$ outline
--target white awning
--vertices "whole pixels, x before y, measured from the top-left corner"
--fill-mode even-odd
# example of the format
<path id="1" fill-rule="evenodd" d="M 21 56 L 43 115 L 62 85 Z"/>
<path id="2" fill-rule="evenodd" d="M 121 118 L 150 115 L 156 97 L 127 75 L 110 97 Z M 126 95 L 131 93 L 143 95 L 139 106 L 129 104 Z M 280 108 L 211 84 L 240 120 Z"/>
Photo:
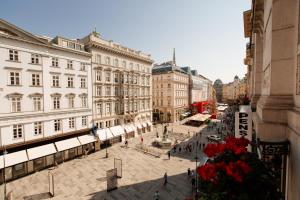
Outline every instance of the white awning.
<path id="1" fill-rule="evenodd" d="M 4 167 L 4 159 L 3 161 L 4 157 L 5 156 L 0 156 L 0 169 L 3 169 Z"/>
<path id="2" fill-rule="evenodd" d="M 73 138 L 64 140 L 56 142 L 55 141 L 55 145 L 57 149 L 59 152 L 62 151 L 69 149 L 75 148 L 76 147 L 81 146 L 81 145 L 77 138 Z"/>
<path id="3" fill-rule="evenodd" d="M 149 121 L 145 122 L 149 125 L 147 126 L 152 126 L 152 122 Z"/>
<path id="4" fill-rule="evenodd" d="M 135 125 L 138 129 L 142 129 L 142 125 L 138 122 L 136 123 L 135 124 Z"/>
<path id="5" fill-rule="evenodd" d="M 28 158 L 29 160 L 33 160 L 38 158 L 42 158 L 41 157 L 53 154 L 57 152 L 53 143 L 45 145 L 44 145 L 28 149 L 27 150 Z"/>
<path id="6" fill-rule="evenodd" d="M 130 124 L 131 127 L 133 131 L 137 131 L 137 128 L 134 124 Z"/>
<path id="7" fill-rule="evenodd" d="M 79 136 L 78 139 L 81 144 L 82 145 L 83 145 L 95 142 L 96 140 L 95 136 L 93 135 L 82 135 L 84 136 Z"/>
<path id="8" fill-rule="evenodd" d="M 147 126 L 147 125 L 144 121 L 142 124 L 142 127 L 146 128 Z"/>
<path id="9" fill-rule="evenodd" d="M 127 134 L 128 133 L 135 131 L 134 130 L 131 125 L 132 124 L 126 124 L 124 127 L 124 128 Z"/>
<path id="10" fill-rule="evenodd" d="M 5 167 L 8 167 L 13 166 L 17 164 L 23 163 L 28 161 L 28 159 L 27 155 L 26 150 L 21 150 L 23 151 L 20 151 L 12 153 L 7 154 L 4 156 L 5 160 Z"/>
<path id="11" fill-rule="evenodd" d="M 99 129 L 97 130 L 97 134 L 100 140 L 103 141 L 107 140 L 111 138 L 113 138 L 113 134 L 111 132 L 109 128 L 105 128 L 103 129 Z"/>
<path id="12" fill-rule="evenodd" d="M 118 125 L 118 126 L 111 127 L 109 128 L 115 137 L 118 136 L 125 134 L 124 128 L 122 126 Z"/>

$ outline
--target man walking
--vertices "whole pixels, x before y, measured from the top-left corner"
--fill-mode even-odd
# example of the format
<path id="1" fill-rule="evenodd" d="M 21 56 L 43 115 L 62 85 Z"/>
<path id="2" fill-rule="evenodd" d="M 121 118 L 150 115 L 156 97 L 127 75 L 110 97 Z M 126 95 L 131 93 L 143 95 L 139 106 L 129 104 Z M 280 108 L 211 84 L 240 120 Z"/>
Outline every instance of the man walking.
<path id="1" fill-rule="evenodd" d="M 168 151 L 168 158 L 170 161 L 170 155 L 171 157 L 170 151 Z"/>
<path id="2" fill-rule="evenodd" d="M 165 185 L 169 182 L 167 180 L 168 176 L 167 175 L 167 171 L 164 175 L 164 185 Z"/>

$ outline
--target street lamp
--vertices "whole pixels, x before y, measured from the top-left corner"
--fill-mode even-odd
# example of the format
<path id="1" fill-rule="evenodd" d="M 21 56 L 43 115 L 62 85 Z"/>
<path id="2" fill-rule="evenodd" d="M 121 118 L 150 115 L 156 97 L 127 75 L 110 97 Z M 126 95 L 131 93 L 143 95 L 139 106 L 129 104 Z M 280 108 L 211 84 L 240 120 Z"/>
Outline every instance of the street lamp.
<path id="1" fill-rule="evenodd" d="M 108 147 L 107 132 L 107 129 L 105 130 L 106 138 L 106 142 L 105 140 L 106 144 L 106 156 L 104 157 L 108 158 L 108 149 L 107 151 Z"/>

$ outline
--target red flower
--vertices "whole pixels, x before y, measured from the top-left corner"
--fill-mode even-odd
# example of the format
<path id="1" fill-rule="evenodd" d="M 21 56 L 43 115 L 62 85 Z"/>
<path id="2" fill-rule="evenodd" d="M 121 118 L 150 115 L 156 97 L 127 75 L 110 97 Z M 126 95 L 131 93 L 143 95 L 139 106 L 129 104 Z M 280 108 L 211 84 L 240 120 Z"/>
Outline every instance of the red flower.
<path id="1" fill-rule="evenodd" d="M 246 162 L 239 160 L 238 159 L 237 164 L 239 169 L 241 169 L 241 171 L 245 174 L 247 174 L 253 170 L 251 168 Z"/>
<path id="2" fill-rule="evenodd" d="M 242 161 L 238 160 L 238 161 L 234 163 L 235 162 L 230 162 L 226 167 L 226 174 L 231 177 L 237 182 L 241 183 L 243 181 L 243 177 L 247 174 L 253 170 L 251 168 L 246 162 Z"/>
<path id="3" fill-rule="evenodd" d="M 217 179 L 217 174 L 216 167 L 215 165 L 210 163 L 206 163 L 206 164 L 198 168 L 197 167 L 197 172 L 201 178 L 202 179 L 206 181 L 210 181 L 211 182 L 216 183 Z"/>
<path id="4" fill-rule="evenodd" d="M 204 152 L 208 157 L 212 157 L 216 155 L 218 152 L 217 144 L 213 144 L 213 143 L 211 144 L 207 144 L 204 150 Z"/>

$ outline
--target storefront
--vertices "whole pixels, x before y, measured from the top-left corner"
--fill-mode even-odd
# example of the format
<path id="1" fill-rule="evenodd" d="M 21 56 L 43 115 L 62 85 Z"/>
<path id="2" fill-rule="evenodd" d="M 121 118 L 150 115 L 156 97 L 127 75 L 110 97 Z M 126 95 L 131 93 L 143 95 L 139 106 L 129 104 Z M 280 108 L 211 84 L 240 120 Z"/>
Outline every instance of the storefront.
<path id="1" fill-rule="evenodd" d="M 4 156 L 5 172 L 5 178 L 6 180 L 10 180 L 18 178 L 26 175 L 27 173 L 27 167 L 26 162 L 27 164 L 28 159 L 27 155 L 26 150 L 16 152 L 7 154 Z"/>
<path id="2" fill-rule="evenodd" d="M 122 137 L 125 133 L 124 128 L 122 126 L 118 125 L 118 126 L 111 127 L 109 128 L 112 133 L 114 137 L 114 141 L 115 140 L 119 142 L 123 141 L 122 140 Z"/>
<path id="3" fill-rule="evenodd" d="M 78 139 L 76 138 L 70 138 L 72 139 L 68 139 L 57 142 L 55 142 L 55 146 L 56 146 L 58 152 L 56 153 L 55 158 L 55 160 L 56 158 L 58 163 L 62 161 L 62 160 L 65 161 L 72 159 L 80 155 L 82 155 L 82 147 Z"/>
<path id="4" fill-rule="evenodd" d="M 91 135 L 87 135 L 79 136 L 78 139 L 79 141 L 82 146 L 82 147 L 83 152 L 87 152 L 85 153 L 88 154 L 94 152 L 96 149 L 96 145 L 98 145 L 98 144 L 97 140 L 95 136 L 90 134 Z"/>
<path id="5" fill-rule="evenodd" d="M 152 128 L 151 130 L 152 125 L 153 124 L 149 121 L 146 122 L 147 126 L 147 132 L 151 132 Z"/>
<path id="6" fill-rule="evenodd" d="M 146 122 L 143 122 L 141 123 L 142 127 L 142 133 L 146 133 L 146 130 L 147 126 Z"/>
<path id="7" fill-rule="evenodd" d="M 136 121 L 135 126 L 137 130 L 137 134 L 140 134 L 138 135 L 142 134 L 142 126 L 138 121 L 137 123 Z"/>
<path id="8" fill-rule="evenodd" d="M 28 160 L 27 165 L 28 173 L 31 173 L 54 165 L 54 156 L 57 151 L 53 143 L 45 145 L 44 145 L 28 149 L 27 150 Z"/>
<path id="9" fill-rule="evenodd" d="M 97 131 L 97 135 L 99 138 L 101 142 L 100 147 L 102 149 L 108 146 L 109 146 L 115 142 L 113 139 L 113 137 L 114 137 L 109 128 L 105 128 L 103 129 L 98 129 Z"/>
<path id="10" fill-rule="evenodd" d="M 131 124 L 126 124 L 124 127 L 126 133 L 125 134 L 125 139 L 127 139 L 135 137 L 135 132 Z"/>

